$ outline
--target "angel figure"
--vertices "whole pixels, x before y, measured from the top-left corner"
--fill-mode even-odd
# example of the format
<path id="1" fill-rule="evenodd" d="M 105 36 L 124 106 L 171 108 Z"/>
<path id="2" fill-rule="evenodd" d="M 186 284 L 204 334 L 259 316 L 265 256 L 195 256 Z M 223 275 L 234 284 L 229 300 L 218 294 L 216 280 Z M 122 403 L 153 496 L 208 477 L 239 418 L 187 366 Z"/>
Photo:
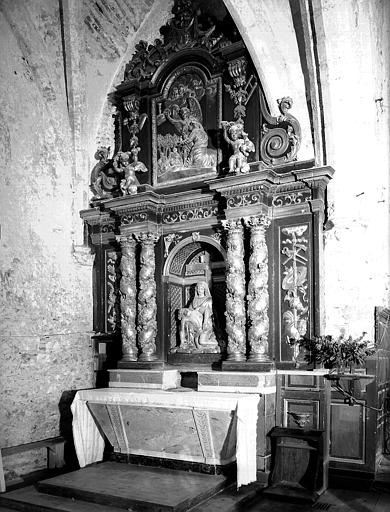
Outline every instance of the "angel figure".
<path id="1" fill-rule="evenodd" d="M 249 153 L 255 151 L 254 144 L 248 139 L 248 134 L 243 130 L 243 123 L 222 121 L 223 132 L 225 141 L 231 146 L 233 153 L 229 159 L 229 173 L 248 173 L 250 168 L 247 160 Z"/>
<path id="2" fill-rule="evenodd" d="M 135 175 L 135 172 L 147 172 L 146 166 L 138 160 L 138 154 L 141 148 L 137 144 L 138 140 L 133 140 L 131 149 L 127 152 L 118 152 L 113 159 L 113 168 L 118 173 L 123 174 L 124 178 L 120 181 L 120 188 L 123 195 L 132 195 L 137 193 L 137 188 L 139 184 L 138 180 Z M 132 158 L 133 162 L 130 162 L 130 158 Z"/>

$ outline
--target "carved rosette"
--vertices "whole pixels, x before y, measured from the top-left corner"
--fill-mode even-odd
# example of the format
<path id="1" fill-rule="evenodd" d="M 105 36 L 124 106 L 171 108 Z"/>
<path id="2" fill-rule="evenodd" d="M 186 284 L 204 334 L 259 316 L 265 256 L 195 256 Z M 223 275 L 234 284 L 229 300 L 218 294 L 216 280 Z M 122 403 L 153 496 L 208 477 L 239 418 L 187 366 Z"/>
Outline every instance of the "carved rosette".
<path id="1" fill-rule="evenodd" d="M 227 259 L 226 282 L 227 289 L 226 296 L 226 330 L 228 337 L 228 360 L 233 361 L 244 361 L 246 350 L 246 337 L 245 326 L 246 322 L 245 307 L 245 271 L 244 258 L 243 227 L 240 219 L 235 220 L 228 220 L 222 221 L 223 226 L 227 231 Z"/>
<path id="2" fill-rule="evenodd" d="M 269 361 L 268 348 L 268 338 L 269 326 L 268 309 L 269 303 L 268 280 L 268 251 L 266 243 L 265 234 L 267 229 L 270 224 L 270 219 L 264 215 L 253 217 L 248 217 L 244 219 L 245 225 L 250 228 L 251 236 L 250 240 L 251 252 L 249 262 L 250 279 L 248 287 L 248 313 L 249 325 L 248 336 L 250 348 L 249 361 Z"/>
<path id="3" fill-rule="evenodd" d="M 159 237 L 152 233 L 140 233 L 136 236 L 141 245 L 139 281 L 138 306 L 138 340 L 141 351 L 139 361 L 152 361 L 157 360 L 155 339 L 157 332 L 157 312 L 156 293 L 155 270 L 155 244 Z"/>
<path id="4" fill-rule="evenodd" d="M 117 240 L 121 245 L 121 253 L 122 251 L 120 266 L 121 273 L 120 288 L 121 321 L 122 343 L 122 361 L 136 361 L 138 352 L 136 344 L 136 325 L 135 321 L 136 307 L 136 284 L 135 241 L 131 235 L 127 236 L 116 236 Z"/>

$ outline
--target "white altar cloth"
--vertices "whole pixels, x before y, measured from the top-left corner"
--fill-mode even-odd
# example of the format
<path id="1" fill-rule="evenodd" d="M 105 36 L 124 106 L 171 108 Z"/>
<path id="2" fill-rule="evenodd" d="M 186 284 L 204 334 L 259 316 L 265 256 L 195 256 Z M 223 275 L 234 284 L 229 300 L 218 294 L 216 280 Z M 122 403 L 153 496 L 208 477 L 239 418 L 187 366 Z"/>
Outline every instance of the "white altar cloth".
<path id="1" fill-rule="evenodd" d="M 231 410 L 236 412 L 237 418 L 236 442 L 237 486 L 245 485 L 256 480 L 256 430 L 259 395 L 253 394 L 244 394 L 186 391 L 172 391 L 141 389 L 104 388 L 77 391 L 71 407 L 73 415 L 73 433 L 75 447 L 80 467 L 103 460 L 104 440 L 87 406 L 88 402 L 94 403 L 134 405 L 158 405 L 199 409 L 206 408 L 216 410 Z"/>

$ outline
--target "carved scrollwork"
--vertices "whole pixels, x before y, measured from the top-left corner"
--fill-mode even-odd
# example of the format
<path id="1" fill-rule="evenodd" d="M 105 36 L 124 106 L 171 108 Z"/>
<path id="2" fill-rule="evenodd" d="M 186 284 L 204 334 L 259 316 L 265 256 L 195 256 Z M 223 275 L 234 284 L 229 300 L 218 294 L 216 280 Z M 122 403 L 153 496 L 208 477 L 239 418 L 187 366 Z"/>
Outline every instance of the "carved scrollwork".
<path id="1" fill-rule="evenodd" d="M 260 204 L 261 196 L 260 192 L 250 192 L 252 193 L 238 194 L 227 199 L 227 208 L 229 209 L 233 208 L 246 206 Z"/>
<path id="2" fill-rule="evenodd" d="M 166 257 L 169 255 L 169 251 L 172 244 L 176 245 L 182 238 L 182 236 L 175 233 L 171 233 L 164 237 L 164 257 Z"/>
<path id="3" fill-rule="evenodd" d="M 131 213 L 127 213 L 121 216 L 121 222 L 123 225 L 127 225 L 145 222 L 146 221 L 148 220 L 148 216 L 146 212 L 133 212 Z"/>
<path id="4" fill-rule="evenodd" d="M 245 272 L 244 257 L 243 228 L 241 220 L 222 220 L 223 226 L 227 232 L 227 258 L 226 281 L 227 292 L 226 293 L 226 330 L 228 337 L 228 360 L 240 361 L 245 360 L 246 345 L 245 322 L 246 324 L 245 305 Z"/>
<path id="5" fill-rule="evenodd" d="M 135 47 L 135 52 L 130 62 L 126 65 L 124 78 L 124 82 L 130 81 L 135 79 L 140 80 L 150 79 L 160 66 L 165 63 L 172 54 L 186 48 L 202 48 L 210 52 L 217 49 L 231 39 L 232 33 L 229 39 L 222 33 L 223 25 L 220 31 L 209 17 L 204 16 L 200 9 L 195 7 L 190 0 L 175 0 L 172 10 L 173 18 L 164 26 L 160 30 L 162 37 L 161 39 L 156 39 L 153 44 L 149 44 L 145 41 L 139 41 Z"/>
<path id="6" fill-rule="evenodd" d="M 272 200 L 272 204 L 274 207 L 287 206 L 298 204 L 301 204 L 310 200 L 311 196 L 310 192 L 289 192 L 291 193 L 286 193 L 275 195 Z"/>
<path id="7" fill-rule="evenodd" d="M 268 164 L 276 165 L 286 163 L 295 160 L 301 141 L 301 130 L 299 122 L 295 117 L 288 113 L 293 104 L 291 97 L 284 97 L 278 101 L 278 105 L 281 115 L 274 117 L 269 114 L 266 108 L 264 98 L 260 94 L 261 111 L 266 121 L 262 127 L 262 136 L 260 148 L 261 159 Z"/>
<path id="8" fill-rule="evenodd" d="M 217 215 L 218 207 L 213 205 L 213 206 L 195 208 L 193 209 L 164 213 L 162 217 L 163 223 L 168 224 L 173 224 L 179 222 L 189 222 L 194 220 L 205 219 L 212 217 Z"/>
<path id="9" fill-rule="evenodd" d="M 109 147 L 100 146 L 97 150 L 94 156 L 98 163 L 93 168 L 91 172 L 90 183 L 90 189 L 94 195 L 92 199 L 111 198 L 119 191 L 119 183 L 118 176 L 112 166 L 112 161 L 109 157 L 110 151 Z"/>
<path id="10" fill-rule="evenodd" d="M 248 336 L 250 347 L 250 353 L 249 360 L 258 361 L 266 361 L 269 359 L 268 352 L 268 336 L 269 326 L 268 309 L 269 303 L 268 280 L 268 251 L 265 236 L 266 230 L 270 224 L 270 219 L 264 215 L 253 217 L 248 217 L 244 219 L 245 225 L 250 228 L 251 236 L 250 241 L 251 251 L 249 263 L 250 278 L 248 288 L 248 309 L 249 325 Z"/>
<path id="11" fill-rule="evenodd" d="M 281 252 L 286 257 L 282 262 L 283 273 L 282 288 L 285 292 L 283 299 L 288 305 L 288 309 L 282 308 L 283 313 L 282 318 L 286 340 L 293 348 L 293 359 L 296 364 L 299 353 L 299 345 L 297 342 L 305 335 L 307 331 L 309 304 L 307 275 L 308 273 L 308 259 L 306 255 L 308 250 L 308 239 L 304 235 L 308 229 L 308 225 L 287 227 L 282 229 L 283 236 L 281 242 L 283 248 Z"/>
<path id="12" fill-rule="evenodd" d="M 135 323 L 136 301 L 136 273 L 135 250 L 135 241 L 131 235 L 129 236 L 118 236 L 117 240 L 121 245 L 121 253 L 120 269 L 121 273 L 120 288 L 121 322 L 123 361 L 136 361 L 138 352 L 136 344 L 136 327 Z"/>
<path id="13" fill-rule="evenodd" d="M 141 352 L 139 360 L 144 361 L 152 361 L 157 359 L 155 339 L 157 332 L 157 312 L 156 293 L 155 270 L 155 244 L 160 236 L 150 233 L 140 233 L 135 236 L 141 245 L 138 303 L 138 339 Z"/>

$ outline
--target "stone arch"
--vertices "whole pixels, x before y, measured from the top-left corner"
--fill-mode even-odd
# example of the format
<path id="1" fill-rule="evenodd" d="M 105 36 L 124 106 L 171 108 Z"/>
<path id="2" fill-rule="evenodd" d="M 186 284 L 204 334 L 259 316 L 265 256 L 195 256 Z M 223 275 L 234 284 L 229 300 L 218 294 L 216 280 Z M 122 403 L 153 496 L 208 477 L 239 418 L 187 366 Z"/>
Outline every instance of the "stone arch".
<path id="1" fill-rule="evenodd" d="M 306 98 L 305 82 L 301 64 L 299 51 L 289 2 L 276 2 L 272 0 L 222 0 L 239 30 L 249 52 L 260 79 L 271 115 L 279 115 L 276 100 L 284 96 L 292 96 L 294 103 L 291 113 L 299 120 L 302 130 L 302 142 L 298 156 L 300 160 L 313 158 L 314 152 L 311 134 L 311 123 Z M 152 36 L 158 36 L 158 28 L 169 18 L 172 5 L 171 1 L 158 0 L 151 8 L 143 23 L 128 44 L 128 48 L 121 60 L 110 86 L 119 84 L 123 78 L 125 60 L 130 60 L 135 45 L 141 39 L 153 42 Z M 102 115 L 100 123 L 107 124 L 107 115 Z"/>
<path id="2" fill-rule="evenodd" d="M 188 237 L 177 244 L 174 248 L 170 253 L 164 265 L 163 272 L 163 277 L 168 277 L 169 275 L 171 265 L 174 259 L 179 252 L 186 246 L 194 242 L 193 238 Z M 226 262 L 226 252 L 219 241 L 209 236 L 203 235 L 199 235 L 197 239 L 198 242 L 202 242 L 210 245 L 216 248 L 220 252 L 222 256 L 224 261 Z"/>

